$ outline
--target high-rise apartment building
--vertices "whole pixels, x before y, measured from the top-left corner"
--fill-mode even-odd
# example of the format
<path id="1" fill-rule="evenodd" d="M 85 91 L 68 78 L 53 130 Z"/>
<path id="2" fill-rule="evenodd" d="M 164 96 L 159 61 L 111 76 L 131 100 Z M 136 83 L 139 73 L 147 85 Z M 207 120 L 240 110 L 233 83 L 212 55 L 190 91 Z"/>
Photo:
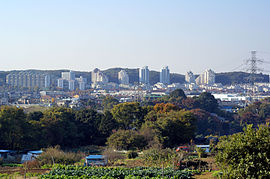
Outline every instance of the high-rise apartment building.
<path id="1" fill-rule="evenodd" d="M 64 80 L 75 80 L 75 73 L 72 71 L 68 72 L 62 72 L 61 74 L 61 78 Z"/>
<path id="2" fill-rule="evenodd" d="M 148 66 L 146 66 L 142 68 L 139 70 L 139 82 L 142 84 L 149 84 L 149 71 Z"/>
<path id="3" fill-rule="evenodd" d="M 68 81 L 69 89 L 70 91 L 74 91 L 75 89 L 75 80 L 70 80 Z"/>
<path id="4" fill-rule="evenodd" d="M 215 82 L 215 75 L 214 71 L 213 71 L 210 69 L 209 69 L 204 72 L 204 76 L 205 80 L 204 78 L 205 83 L 209 85 L 213 85 Z"/>
<path id="5" fill-rule="evenodd" d="M 60 88 L 64 88 L 64 80 L 61 78 L 57 80 L 57 87 Z"/>
<path id="6" fill-rule="evenodd" d="M 51 86 L 51 82 L 50 77 L 48 74 L 40 72 L 30 71 L 21 71 L 17 72 L 13 72 L 7 75 L 6 78 L 6 83 L 12 86 L 17 87 L 23 87 L 32 88 L 36 87 L 41 88 L 48 88 Z"/>
<path id="7" fill-rule="evenodd" d="M 95 68 L 91 73 L 91 80 L 93 84 L 101 83 L 104 84 L 108 83 L 109 79 L 108 81 L 108 77 L 97 68 Z"/>
<path id="8" fill-rule="evenodd" d="M 168 66 L 164 67 L 160 70 L 160 82 L 166 85 L 170 84 L 170 71 L 168 67 Z"/>
<path id="9" fill-rule="evenodd" d="M 129 83 L 129 77 L 126 71 L 124 70 L 122 70 L 118 72 L 118 79 L 120 84 L 128 85 Z"/>
<path id="10" fill-rule="evenodd" d="M 86 88 L 87 79 L 82 77 L 81 75 L 80 78 L 76 78 L 76 82 L 78 83 L 80 91 L 81 90 L 85 90 Z"/>
<path id="11" fill-rule="evenodd" d="M 75 78 L 75 72 L 71 71 L 69 72 L 62 72 L 61 74 L 61 78 L 60 78 L 57 80 L 58 88 L 64 89 L 72 91 L 76 89 L 77 88 L 81 90 L 85 90 L 86 83 L 87 79 L 80 76 L 80 78 Z"/>
<path id="12" fill-rule="evenodd" d="M 215 82 L 215 74 L 213 70 L 209 69 L 207 70 L 205 70 L 205 72 L 199 76 L 196 80 L 196 84 L 200 85 L 202 84 L 213 85 Z"/>
<path id="13" fill-rule="evenodd" d="M 193 73 L 194 72 L 188 71 L 185 76 L 185 81 L 188 83 L 195 83 L 195 77 Z"/>

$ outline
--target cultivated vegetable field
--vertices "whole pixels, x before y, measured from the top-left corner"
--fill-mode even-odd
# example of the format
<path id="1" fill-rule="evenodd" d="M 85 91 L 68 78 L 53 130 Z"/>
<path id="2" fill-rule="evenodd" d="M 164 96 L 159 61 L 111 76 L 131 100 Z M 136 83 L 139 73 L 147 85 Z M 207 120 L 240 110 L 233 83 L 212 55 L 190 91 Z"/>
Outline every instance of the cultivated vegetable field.
<path id="1" fill-rule="evenodd" d="M 122 179 L 138 179 L 143 178 L 147 179 L 152 178 L 162 178 L 164 175 L 164 178 L 175 178 L 180 179 L 191 178 L 192 174 L 192 172 L 191 171 L 179 170 L 174 170 L 170 168 L 166 168 L 163 172 L 162 169 L 158 168 L 153 168 L 149 167 L 147 168 L 143 167 L 133 168 L 120 168 L 98 167 L 90 167 L 70 166 L 58 165 L 53 168 L 50 173 L 41 176 L 41 178 L 45 179 L 50 178 L 67 179 L 65 178 L 77 178 L 106 179 L 104 178 L 109 179 L 115 178 Z"/>

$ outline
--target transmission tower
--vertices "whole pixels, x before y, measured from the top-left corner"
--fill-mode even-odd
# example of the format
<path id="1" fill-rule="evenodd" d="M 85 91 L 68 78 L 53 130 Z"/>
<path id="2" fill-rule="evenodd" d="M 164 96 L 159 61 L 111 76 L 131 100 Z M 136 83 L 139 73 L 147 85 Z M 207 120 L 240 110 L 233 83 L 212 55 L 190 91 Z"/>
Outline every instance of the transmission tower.
<path id="1" fill-rule="evenodd" d="M 247 72 L 250 73 L 249 78 L 248 76 L 249 83 L 251 87 L 250 94 L 249 92 L 250 96 L 253 96 L 255 90 L 254 87 L 255 87 L 254 85 L 257 78 L 256 79 L 256 75 L 257 73 L 262 71 L 262 69 L 258 67 L 258 64 L 263 62 L 263 60 L 257 58 L 256 55 L 257 52 L 255 51 L 251 51 L 251 58 L 247 60 L 246 61 L 247 67 L 248 65 Z"/>

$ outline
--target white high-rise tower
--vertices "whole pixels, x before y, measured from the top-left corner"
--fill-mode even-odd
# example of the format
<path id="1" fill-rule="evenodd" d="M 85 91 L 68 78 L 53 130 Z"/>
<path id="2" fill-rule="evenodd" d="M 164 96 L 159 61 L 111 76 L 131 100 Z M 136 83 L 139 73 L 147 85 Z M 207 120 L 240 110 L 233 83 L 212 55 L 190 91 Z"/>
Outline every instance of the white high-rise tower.
<path id="1" fill-rule="evenodd" d="M 148 66 L 146 66 L 142 68 L 139 70 L 139 82 L 142 84 L 149 84 L 149 71 Z"/>
<path id="2" fill-rule="evenodd" d="M 170 84 L 170 71 L 168 67 L 168 66 L 164 67 L 160 70 L 160 82 L 166 85 Z"/>

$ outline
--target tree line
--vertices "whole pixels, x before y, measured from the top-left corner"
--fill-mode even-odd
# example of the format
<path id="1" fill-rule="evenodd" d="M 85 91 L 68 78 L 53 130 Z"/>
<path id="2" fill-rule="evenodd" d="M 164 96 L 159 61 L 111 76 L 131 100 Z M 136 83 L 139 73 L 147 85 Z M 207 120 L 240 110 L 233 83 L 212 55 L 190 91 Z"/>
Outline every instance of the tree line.
<path id="1" fill-rule="evenodd" d="M 39 149 L 45 147 L 58 145 L 69 148 L 77 146 L 96 145 L 108 145 L 120 149 L 145 148 L 157 145 L 163 147 L 174 147 L 181 144 L 189 143 L 191 139 L 198 143 L 205 142 L 205 136 L 214 135 L 225 135 L 235 133 L 242 130 L 242 125 L 249 123 L 264 123 L 269 120 L 270 109 L 268 100 L 253 104 L 236 114 L 227 113 L 219 109 L 217 100 L 209 93 L 205 92 L 196 97 L 191 98 L 186 96 L 183 90 L 179 89 L 174 91 L 169 95 L 157 100 L 146 100 L 141 103 L 133 102 L 119 103 L 118 100 L 110 96 L 104 97 L 102 105 L 104 110 L 101 112 L 90 106 L 77 110 L 61 107 L 52 107 L 42 112 L 40 111 L 27 113 L 21 108 L 6 106 L 0 106 L 0 146 L 4 149 Z M 249 115 L 255 115 L 259 118 L 248 118 Z"/>

